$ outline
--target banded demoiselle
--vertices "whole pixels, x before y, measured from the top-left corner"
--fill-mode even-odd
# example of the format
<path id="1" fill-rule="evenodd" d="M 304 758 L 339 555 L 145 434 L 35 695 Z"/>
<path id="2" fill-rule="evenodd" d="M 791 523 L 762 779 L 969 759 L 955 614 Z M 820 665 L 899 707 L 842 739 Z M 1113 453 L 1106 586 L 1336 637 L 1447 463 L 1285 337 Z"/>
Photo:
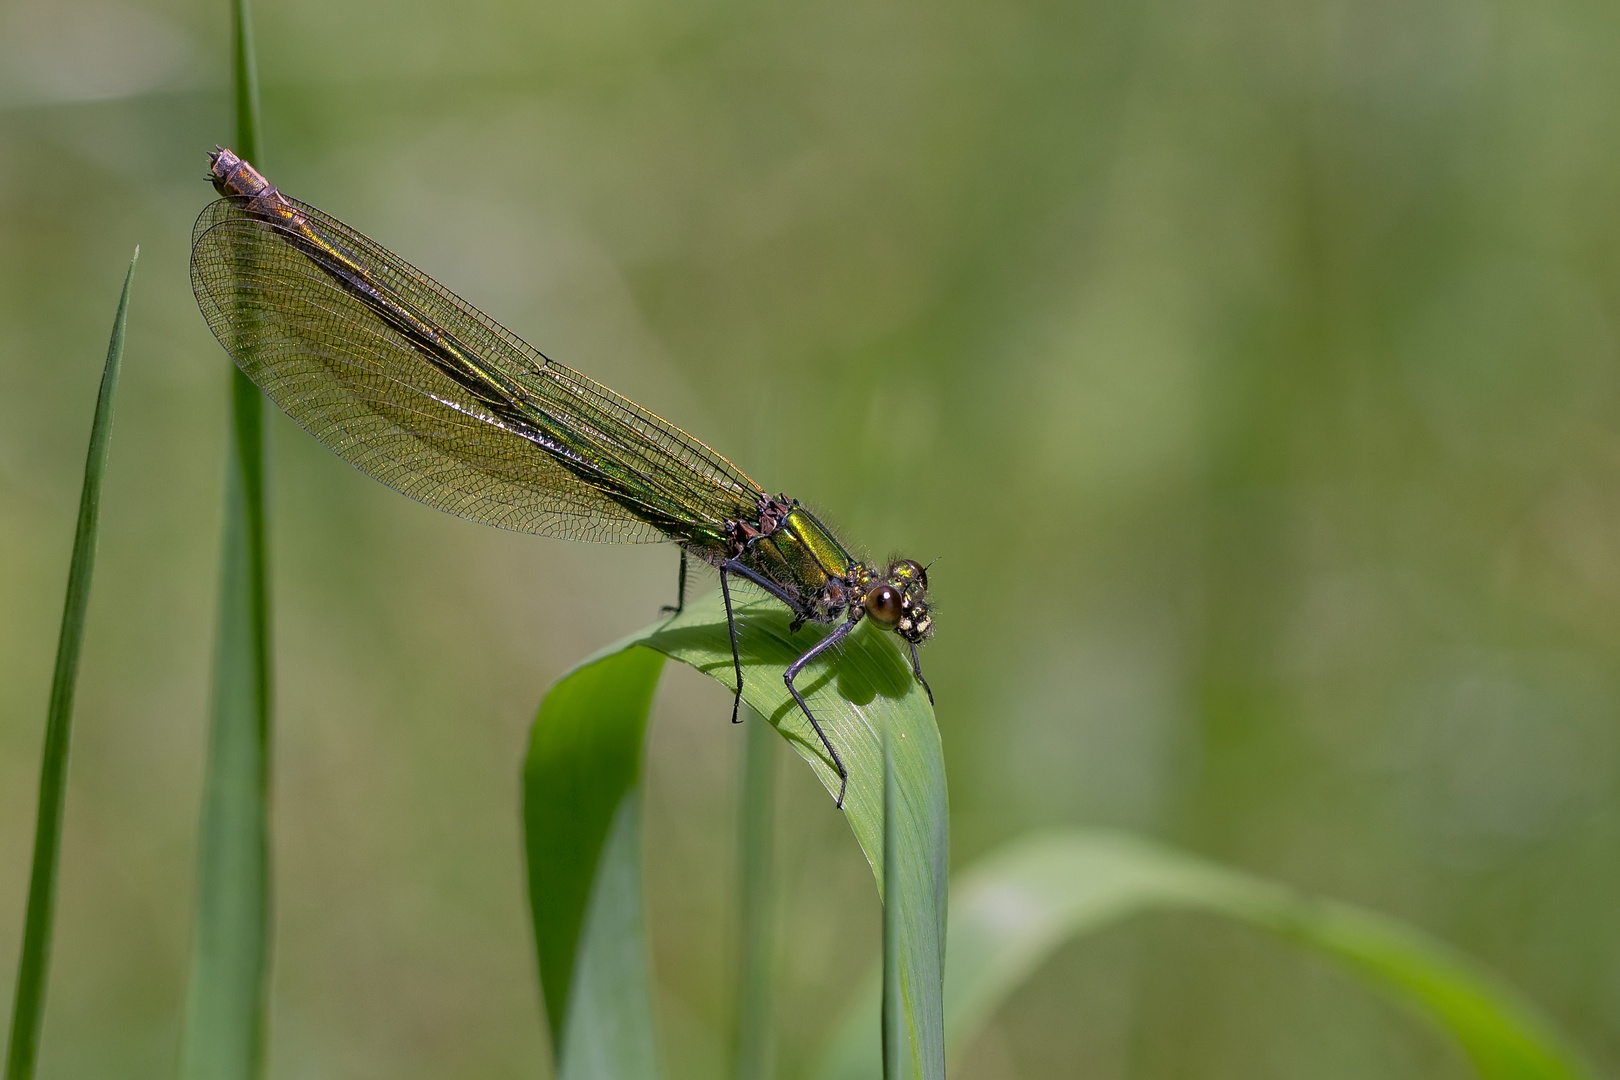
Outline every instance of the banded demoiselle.
<path id="1" fill-rule="evenodd" d="M 784 682 L 823 744 L 841 779 L 839 806 L 849 779 L 842 759 L 794 682 L 799 673 L 867 618 L 896 634 L 908 645 L 913 673 L 926 690 L 917 649 L 933 633 L 924 565 L 895 558 L 881 569 L 856 557 L 815 515 L 785 495 L 772 495 L 704 443 L 618 394 L 549 358 L 380 245 L 323 212 L 285 196 L 237 154 L 219 147 L 210 156 L 210 179 L 221 197 L 202 211 L 192 234 L 191 278 L 208 326 L 243 371 L 302 428 L 359 469 L 405 495 L 461 517 L 517 531 L 585 541 L 674 542 L 682 551 L 675 612 L 684 602 L 688 555 L 718 569 L 736 678 L 732 720 L 736 723 L 743 683 L 730 585 L 736 575 L 787 605 L 795 632 L 806 622 L 838 625 L 784 670 Z"/>

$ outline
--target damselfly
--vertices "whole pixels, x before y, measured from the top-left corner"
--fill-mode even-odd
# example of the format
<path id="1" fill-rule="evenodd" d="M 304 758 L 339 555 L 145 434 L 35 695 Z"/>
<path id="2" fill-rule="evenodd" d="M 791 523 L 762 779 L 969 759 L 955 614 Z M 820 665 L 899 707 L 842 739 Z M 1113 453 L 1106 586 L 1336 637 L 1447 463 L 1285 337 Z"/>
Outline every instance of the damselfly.
<path id="1" fill-rule="evenodd" d="M 732 721 L 737 722 L 743 678 L 730 587 L 733 576 L 753 583 L 788 607 L 795 631 L 807 621 L 838 625 L 785 669 L 783 681 L 816 732 L 841 778 L 840 807 L 848 777 L 843 761 L 794 682 L 804 667 L 845 638 L 863 618 L 895 632 L 908 645 L 913 673 L 926 690 L 916 649 L 933 633 L 925 567 L 906 558 L 878 567 L 856 558 L 812 513 L 785 495 L 770 495 L 731 462 L 675 426 L 536 350 L 414 267 L 342 222 L 282 194 L 234 152 L 216 147 L 209 177 L 221 197 L 200 214 L 192 238 L 191 276 L 196 297 L 212 331 L 242 370 L 291 418 L 357 468 L 405 495 L 467 519 L 528 533 L 587 541 L 674 542 L 682 551 L 675 612 L 683 605 L 689 554 L 717 568 L 727 615 L 736 682 Z"/>

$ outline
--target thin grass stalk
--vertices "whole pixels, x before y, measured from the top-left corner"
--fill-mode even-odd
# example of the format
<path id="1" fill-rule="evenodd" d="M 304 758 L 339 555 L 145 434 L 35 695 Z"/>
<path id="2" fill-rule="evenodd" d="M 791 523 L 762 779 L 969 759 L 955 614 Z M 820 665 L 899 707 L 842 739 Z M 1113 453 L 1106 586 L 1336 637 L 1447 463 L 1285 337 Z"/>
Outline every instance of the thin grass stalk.
<path id="1" fill-rule="evenodd" d="M 236 134 L 236 154 L 261 167 L 259 142 L 260 124 L 260 105 L 255 48 L 248 0 L 232 0 L 233 52 L 233 98 Z"/>
<path id="2" fill-rule="evenodd" d="M 774 866 L 774 826 L 778 736 L 766 720 L 749 709 L 747 716 L 739 815 L 738 901 L 738 961 L 734 1041 L 734 1076 L 739 1080 L 769 1080 L 774 1072 L 774 953 L 776 920 Z"/>
<path id="3" fill-rule="evenodd" d="M 183 1080 L 253 1080 L 263 1074 L 269 969 L 271 692 L 263 404 L 259 390 L 234 365 L 231 372 L 231 440 L 228 455 L 223 548 L 211 714 L 210 746 L 199 839 L 196 925 L 180 1070 Z M 233 63 L 237 153 L 261 166 L 258 88 L 248 0 L 233 0 Z"/>
<path id="4" fill-rule="evenodd" d="M 101 489 L 109 452 L 114 398 L 122 359 L 129 297 L 139 251 L 137 247 L 127 270 L 112 329 L 91 430 L 47 716 L 38 799 L 35 841 L 6 1065 L 5 1080 L 32 1080 L 37 1060 L 53 930 L 67 769 L 78 667 L 96 553 Z"/>

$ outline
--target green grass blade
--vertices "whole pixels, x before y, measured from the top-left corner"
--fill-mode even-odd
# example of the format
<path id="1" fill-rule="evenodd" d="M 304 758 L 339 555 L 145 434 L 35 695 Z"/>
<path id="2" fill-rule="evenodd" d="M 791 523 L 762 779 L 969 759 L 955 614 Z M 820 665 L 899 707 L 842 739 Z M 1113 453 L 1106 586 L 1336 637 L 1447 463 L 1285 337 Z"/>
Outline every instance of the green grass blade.
<path id="1" fill-rule="evenodd" d="M 1418 1009 L 1453 1035 L 1485 1080 L 1587 1080 L 1593 1073 L 1531 1003 L 1477 963 L 1408 925 L 1343 904 L 1308 898 L 1282 886 L 1125 835 L 1099 830 L 1077 830 L 1034 835 L 1014 842 L 961 875 L 954 888 L 946 992 L 947 1037 L 953 1054 L 968 1043 L 1011 992 L 1066 941 L 1144 911 L 1174 908 L 1200 910 L 1237 919 L 1334 958 L 1367 977 L 1372 986 Z M 873 978 L 864 1001 L 852 1010 L 820 1075 L 826 1080 L 878 1076 L 867 1063 L 873 1049 L 877 989 Z"/>
<path id="2" fill-rule="evenodd" d="M 139 252 L 138 246 L 127 270 L 112 329 L 91 430 L 49 703 L 41 769 L 34 849 L 5 1073 L 6 1080 L 29 1080 L 34 1074 L 41 1028 L 54 918 L 54 908 L 76 680 L 96 551 L 101 487 L 109 452 L 115 392 L 123 353 L 129 296 Z"/>
<path id="3" fill-rule="evenodd" d="M 270 917 L 270 821 L 271 691 L 263 401 L 259 391 L 233 364 L 231 370 L 231 440 L 228 452 L 223 546 L 212 691 L 210 740 L 198 841 L 197 899 L 192 960 L 180 1061 L 183 1080 L 250 1080 L 263 1074 L 268 988 Z M 233 0 L 233 62 L 237 152 L 260 166 L 258 93 L 248 0 Z"/>
<path id="4" fill-rule="evenodd" d="M 192 962 L 179 1074 L 186 1080 L 249 1080 L 262 1074 L 268 986 L 270 895 L 269 805 L 271 740 L 266 567 L 259 391 L 245 380 L 233 379 L 235 438 L 229 465 L 211 713 L 211 729 L 198 843 L 197 895 Z"/>
<path id="5" fill-rule="evenodd" d="M 566 1071 L 576 1051 L 570 1042 L 582 1030 L 617 1030 L 623 1038 L 649 1024 L 630 995 L 602 1007 L 627 1009 L 622 1017 L 575 1020 L 586 953 L 580 928 L 596 918 L 595 904 L 620 901 L 603 886 L 609 868 L 603 853 L 619 803 L 635 788 L 644 719 L 658 671 L 638 668 L 645 649 L 682 661 L 730 686 L 733 677 L 724 610 L 717 596 L 688 606 L 683 616 L 659 623 L 609 648 L 562 680 L 541 705 L 525 776 L 525 828 L 536 942 L 550 1025 Z M 906 1056 L 925 1080 L 942 1079 L 945 1058 L 942 983 L 947 867 L 946 792 L 941 748 L 930 705 L 894 642 L 868 625 L 851 634 L 835 663 L 818 663 L 802 674 L 799 685 L 843 755 L 851 777 L 844 812 L 878 880 L 879 896 L 888 896 L 887 881 L 897 882 L 894 904 Z M 809 627 L 790 635 L 787 614 L 776 604 L 762 602 L 737 608 L 745 702 L 774 726 L 812 767 L 829 793 L 838 791 L 838 776 L 783 684 L 781 672 L 827 628 Z M 886 723 L 894 733 L 895 869 L 884 874 L 882 732 Z"/>
<path id="6" fill-rule="evenodd" d="M 734 1076 L 739 1080 L 769 1080 L 774 1071 L 774 1004 L 776 905 L 774 869 L 774 835 L 777 735 L 749 709 L 746 717 L 739 815 L 738 902 L 738 962 L 734 1027 Z"/>
<path id="7" fill-rule="evenodd" d="M 615 809 L 598 865 L 580 940 L 562 1044 L 564 1049 L 558 1072 L 561 1080 L 655 1080 L 659 1076 L 651 973 L 648 960 L 640 869 L 640 789 L 633 786 Z"/>
<path id="8" fill-rule="evenodd" d="M 898 953 L 903 1057 L 923 1080 L 944 1077 L 945 1058 L 942 980 L 948 873 L 948 832 L 946 786 L 941 746 L 930 703 L 893 638 L 867 621 L 848 637 L 834 663 L 816 663 L 799 676 L 798 685 L 842 755 L 850 775 L 844 814 L 873 871 L 881 899 L 890 900 L 889 882 L 896 882 L 893 915 Z M 775 602 L 761 601 L 736 608 L 746 703 L 772 724 L 811 767 L 830 794 L 836 794 L 840 779 L 781 679 L 784 668 L 829 629 L 811 624 L 791 634 L 788 614 Z M 701 670 L 729 688 L 734 680 L 723 606 L 717 596 L 689 605 L 681 617 L 655 627 L 640 643 Z M 883 730 L 893 733 L 895 872 L 885 874 Z M 875 1048 L 870 1060 L 874 1068 L 881 1062 Z"/>
<path id="9" fill-rule="evenodd" d="M 882 996 L 881 1005 L 883 1077 L 887 1080 L 906 1080 L 919 1071 L 906 1054 L 907 1047 L 904 1039 L 900 948 L 900 906 L 893 887 L 884 899 L 882 929 Z M 882 731 L 883 835 L 884 881 L 894 883 L 900 879 L 897 804 L 898 795 L 895 772 L 893 738 L 886 722 Z"/>
<path id="10" fill-rule="evenodd" d="M 264 166 L 260 159 L 260 110 L 256 58 L 249 0 L 232 0 L 233 56 L 233 91 L 236 144 L 232 149 L 240 156 L 256 166 Z"/>
<path id="11" fill-rule="evenodd" d="M 591 1076 L 629 1080 L 657 1075 L 651 1013 L 650 971 L 644 949 L 639 871 L 639 782 L 643 732 L 664 657 L 648 650 L 616 646 L 565 675 L 546 696 L 532 729 L 523 778 L 525 842 L 532 924 L 549 1028 L 561 1075 L 571 1078 Z"/>

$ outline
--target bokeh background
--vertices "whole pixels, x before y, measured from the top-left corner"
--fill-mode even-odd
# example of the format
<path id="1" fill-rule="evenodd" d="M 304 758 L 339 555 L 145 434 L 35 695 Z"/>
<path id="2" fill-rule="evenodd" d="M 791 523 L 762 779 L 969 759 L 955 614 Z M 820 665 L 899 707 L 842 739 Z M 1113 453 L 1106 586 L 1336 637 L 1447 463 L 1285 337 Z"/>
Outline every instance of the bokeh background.
<path id="1" fill-rule="evenodd" d="M 767 485 L 803 498 L 874 554 L 936 558 L 939 636 L 925 651 L 949 763 L 956 866 L 1035 825 L 1109 823 L 1408 919 L 1479 956 L 1531 994 L 1611 1076 L 1620 1062 L 1620 13 L 1604 3 L 1467 0 L 819 0 L 815 3 L 258 0 L 267 174 L 397 250 L 543 349 L 689 428 Z M 186 966 L 220 520 L 227 363 L 193 304 L 186 271 L 190 222 L 209 199 L 204 151 L 231 138 L 224 0 L 2 0 L 0 35 L 0 1001 L 9 1013 L 48 683 L 89 420 L 119 282 L 131 248 L 141 244 L 81 685 L 44 1077 L 171 1076 Z M 277 414 L 272 433 L 277 692 L 274 1078 L 532 1077 L 548 1075 L 522 890 L 516 784 L 528 720 L 549 682 L 582 656 L 647 622 L 674 589 L 674 550 L 585 546 L 494 532 L 421 508 L 354 473 Z M 1457 1077 L 1467 1064 L 1431 1029 L 1321 962 L 1206 918 L 1160 916 L 1069 947 L 1012 1000 L 963 1062 L 964 1078 Z M 719 686 L 670 669 L 653 724 L 646 857 L 662 1031 L 674 1080 L 722 1075 L 728 1053 L 739 737 Z M 779 816 L 782 1075 L 800 1076 L 876 953 L 879 914 L 866 866 L 824 793 L 784 754 Z"/>

